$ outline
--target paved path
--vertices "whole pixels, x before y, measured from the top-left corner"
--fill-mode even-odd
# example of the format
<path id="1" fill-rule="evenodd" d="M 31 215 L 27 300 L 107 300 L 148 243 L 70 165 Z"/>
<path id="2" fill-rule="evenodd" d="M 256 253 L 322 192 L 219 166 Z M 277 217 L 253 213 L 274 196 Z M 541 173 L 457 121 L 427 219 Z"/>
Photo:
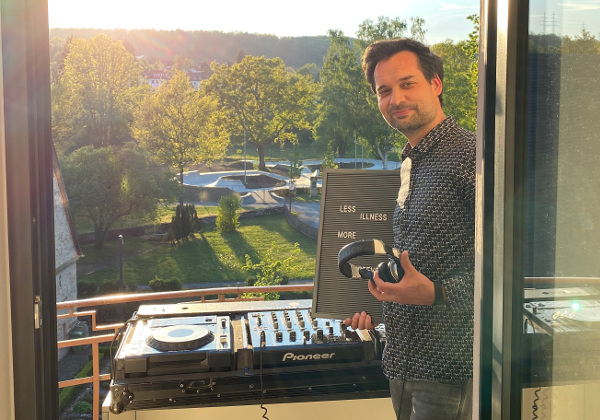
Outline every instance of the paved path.
<path id="1" fill-rule="evenodd" d="M 305 203 L 301 202 L 296 202 L 292 201 L 292 213 L 296 213 L 299 220 L 304 223 L 317 229 L 319 225 L 319 219 L 321 203 L 319 202 L 309 202 Z M 287 204 L 289 207 L 289 202 Z"/>
<path id="2" fill-rule="evenodd" d="M 233 181 L 221 179 L 222 177 L 236 175 L 244 175 L 244 170 L 237 170 L 233 171 L 212 172 L 200 173 L 197 171 L 184 172 L 184 184 L 198 186 L 213 187 L 219 186 L 229 188 L 238 193 L 242 194 L 255 191 L 255 189 L 248 189 L 239 181 Z M 308 168 L 303 169 L 300 179 L 295 180 L 296 187 L 305 188 L 310 186 L 310 177 L 312 174 Z M 247 170 L 245 175 L 267 175 L 285 182 L 287 187 L 289 184 L 289 178 L 275 173 L 271 173 L 255 170 Z M 383 167 L 382 161 L 375 159 L 365 159 L 364 162 L 374 165 L 364 169 L 375 170 L 381 170 Z M 280 161 L 276 162 L 267 162 L 266 167 L 285 166 L 289 166 L 291 161 Z M 387 170 L 396 169 L 400 167 L 400 163 L 393 161 L 387 161 Z M 354 163 L 356 159 L 350 158 L 336 158 L 334 162 Z M 317 165 L 323 162 L 320 160 L 305 160 L 302 165 Z M 360 166 L 361 162 L 359 159 L 356 163 Z M 318 181 L 318 186 L 321 187 L 321 181 Z M 282 188 L 280 187 L 275 187 L 271 189 Z"/>

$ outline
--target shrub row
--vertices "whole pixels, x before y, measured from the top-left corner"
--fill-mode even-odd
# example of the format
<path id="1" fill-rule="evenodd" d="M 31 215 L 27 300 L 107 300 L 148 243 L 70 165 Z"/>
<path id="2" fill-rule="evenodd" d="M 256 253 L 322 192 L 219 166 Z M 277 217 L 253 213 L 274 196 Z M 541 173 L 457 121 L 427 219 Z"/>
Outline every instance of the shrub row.
<path id="1" fill-rule="evenodd" d="M 62 390 L 59 395 L 59 412 L 62 412 L 66 407 L 79 393 L 83 388 L 85 384 L 67 387 Z M 75 377 L 74 379 L 89 377 L 93 374 L 93 360 L 89 360 Z M 104 350 L 107 352 L 99 352 L 99 359 L 102 360 L 107 353 L 108 355 L 108 350 Z"/>

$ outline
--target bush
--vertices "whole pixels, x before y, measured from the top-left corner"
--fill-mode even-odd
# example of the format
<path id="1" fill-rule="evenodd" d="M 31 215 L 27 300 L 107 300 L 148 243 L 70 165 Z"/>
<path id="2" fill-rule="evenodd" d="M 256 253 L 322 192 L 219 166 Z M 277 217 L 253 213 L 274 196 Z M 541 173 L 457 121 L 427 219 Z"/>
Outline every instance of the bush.
<path id="1" fill-rule="evenodd" d="M 216 226 L 219 231 L 223 233 L 232 232 L 236 230 L 239 225 L 238 218 L 239 216 L 237 211 L 240 207 L 240 202 L 238 196 L 234 195 L 230 196 L 225 196 L 220 199 L 218 206 L 218 213 L 216 221 Z"/>
<path id="2" fill-rule="evenodd" d="M 101 295 L 105 295 L 110 294 L 119 293 L 119 281 L 115 279 L 106 279 L 101 281 L 99 290 Z"/>
<path id="3" fill-rule="evenodd" d="M 256 278 L 252 276 L 245 278 L 245 285 L 248 286 L 254 286 L 255 282 L 256 282 Z"/>
<path id="4" fill-rule="evenodd" d="M 195 233 L 200 231 L 200 222 L 194 205 L 183 205 L 183 207 L 177 204 L 175 217 L 172 217 L 170 229 L 168 235 L 169 240 L 174 241 L 179 241 L 180 239 L 184 239 Z"/>
<path id="5" fill-rule="evenodd" d="M 76 402 L 73 408 L 73 412 L 80 414 L 85 414 L 92 413 L 93 411 L 93 405 L 89 402 L 81 400 L 77 402 Z"/>
<path id="6" fill-rule="evenodd" d="M 138 280 L 136 279 L 126 279 L 128 280 L 124 280 L 125 284 L 126 287 L 129 292 L 137 292 L 138 284 Z"/>
<path id="7" fill-rule="evenodd" d="M 69 403 L 77 396 L 80 391 L 85 385 L 77 385 L 65 388 L 60 392 L 59 397 L 59 411 L 62 412 Z M 93 369 L 93 362 L 89 361 L 75 377 L 74 379 L 84 378 L 92 375 Z"/>
<path id="8" fill-rule="evenodd" d="M 77 290 L 78 298 L 83 298 L 90 297 L 94 295 L 97 289 L 97 283 L 93 281 L 89 280 L 82 280 L 77 280 Z"/>
<path id="9" fill-rule="evenodd" d="M 174 291 L 182 289 L 182 283 L 180 279 L 175 277 L 168 279 L 164 279 L 157 277 L 150 281 L 149 285 L 152 290 L 157 292 L 168 291 Z"/>

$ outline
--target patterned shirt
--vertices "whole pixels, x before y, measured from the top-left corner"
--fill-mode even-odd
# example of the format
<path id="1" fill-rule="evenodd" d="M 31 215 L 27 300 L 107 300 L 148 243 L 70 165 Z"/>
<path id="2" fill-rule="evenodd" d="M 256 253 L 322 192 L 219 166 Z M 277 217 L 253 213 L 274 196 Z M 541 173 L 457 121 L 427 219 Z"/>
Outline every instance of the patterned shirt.
<path id="1" fill-rule="evenodd" d="M 383 359 L 384 373 L 391 379 L 411 379 L 449 382 L 472 377 L 474 262 L 475 135 L 459 127 L 453 117 L 448 117 L 431 131 L 413 149 L 408 143 L 402 153 L 401 187 L 394 217 L 394 247 L 402 251 L 407 250 L 412 263 L 417 270 L 433 281 L 442 281 L 446 296 L 446 305 L 433 307 L 390 302 L 383 305 L 383 314 L 388 338 Z"/>

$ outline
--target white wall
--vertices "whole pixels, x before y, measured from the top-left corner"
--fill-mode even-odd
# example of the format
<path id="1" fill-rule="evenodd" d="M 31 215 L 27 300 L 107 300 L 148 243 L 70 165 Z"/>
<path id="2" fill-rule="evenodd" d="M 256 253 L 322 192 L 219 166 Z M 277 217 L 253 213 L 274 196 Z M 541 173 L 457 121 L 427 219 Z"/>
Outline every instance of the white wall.
<path id="1" fill-rule="evenodd" d="M 392 420 L 396 418 L 389 398 L 382 399 L 373 399 L 282 404 L 266 404 L 265 406 L 268 410 L 267 417 L 274 420 L 355 420 Z M 175 418 L 179 420 L 215 419 L 224 420 L 261 419 L 264 411 L 257 405 L 202 408 L 188 408 L 165 410 L 154 410 L 131 412 L 115 415 L 108 413 L 106 401 L 103 407 L 103 420 L 171 420 Z"/>

